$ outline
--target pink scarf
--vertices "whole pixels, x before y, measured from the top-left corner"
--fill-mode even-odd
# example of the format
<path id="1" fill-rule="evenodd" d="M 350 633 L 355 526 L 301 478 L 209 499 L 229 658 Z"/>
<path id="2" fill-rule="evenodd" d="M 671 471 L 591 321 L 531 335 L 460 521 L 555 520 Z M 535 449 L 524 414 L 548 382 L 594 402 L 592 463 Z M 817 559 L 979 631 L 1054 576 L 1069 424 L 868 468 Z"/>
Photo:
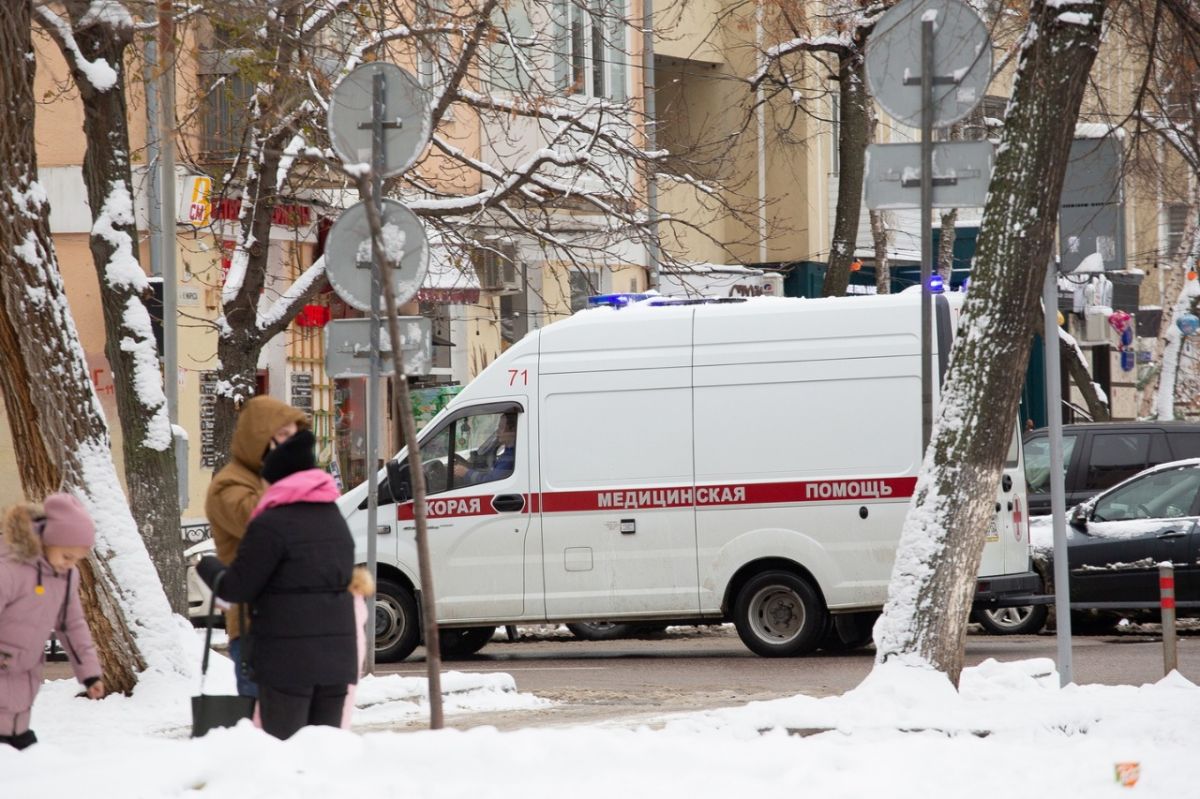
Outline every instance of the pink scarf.
<path id="1" fill-rule="evenodd" d="M 333 502 L 341 496 L 333 477 L 321 469 L 310 469 L 294 473 L 270 485 L 251 514 L 251 520 L 268 508 L 304 502 L 311 503 L 322 503 Z"/>

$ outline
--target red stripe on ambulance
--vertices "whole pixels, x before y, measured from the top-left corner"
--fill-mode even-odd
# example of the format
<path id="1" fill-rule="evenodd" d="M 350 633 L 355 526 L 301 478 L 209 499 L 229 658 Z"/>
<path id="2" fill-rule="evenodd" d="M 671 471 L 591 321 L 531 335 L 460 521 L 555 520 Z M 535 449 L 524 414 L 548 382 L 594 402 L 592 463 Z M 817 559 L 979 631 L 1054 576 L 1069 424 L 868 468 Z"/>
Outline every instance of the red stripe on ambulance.
<path id="1" fill-rule="evenodd" d="M 492 495 L 447 498 L 432 497 L 427 500 L 427 518 L 432 519 L 472 516 L 491 515 L 498 513 L 491 505 Z M 408 521 L 414 518 L 413 502 L 407 502 L 397 506 L 397 520 L 402 521 Z"/>
<path id="2" fill-rule="evenodd" d="M 838 480 L 748 484 L 724 484 L 708 486 L 543 493 L 541 497 L 543 512 L 577 512 L 695 507 L 725 507 L 745 505 L 808 503 L 816 502 L 907 499 L 912 495 L 916 481 L 914 477 L 852 480 Z"/>
<path id="3" fill-rule="evenodd" d="M 432 519 L 495 515 L 499 512 L 492 506 L 493 494 L 485 495 L 448 498 L 431 497 L 427 501 L 427 518 Z M 413 503 L 409 501 L 397 506 L 397 521 L 410 521 L 414 519 Z M 525 504 L 522 513 L 539 513 L 539 494 L 524 494 Z"/>
<path id="4" fill-rule="evenodd" d="M 709 486 L 554 492 L 526 494 L 523 513 L 603 512 L 696 507 L 702 508 L 873 500 L 905 500 L 912 496 L 916 482 L 915 477 L 746 484 L 722 484 Z M 491 506 L 492 495 L 449 498 L 429 498 L 427 506 L 429 519 L 494 515 L 498 512 Z M 398 521 L 413 520 L 413 505 L 409 502 L 397 506 Z"/>

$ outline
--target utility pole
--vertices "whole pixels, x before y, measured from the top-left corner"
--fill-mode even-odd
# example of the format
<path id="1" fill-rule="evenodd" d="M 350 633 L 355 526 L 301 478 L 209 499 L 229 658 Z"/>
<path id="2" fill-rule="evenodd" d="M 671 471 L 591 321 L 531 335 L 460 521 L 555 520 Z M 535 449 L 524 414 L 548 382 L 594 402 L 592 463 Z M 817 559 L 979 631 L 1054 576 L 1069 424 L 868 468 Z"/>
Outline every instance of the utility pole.
<path id="1" fill-rule="evenodd" d="M 177 472 L 180 510 L 188 505 L 188 472 L 187 439 L 177 434 L 179 417 L 178 363 L 177 254 L 176 217 L 177 205 L 175 175 L 175 32 L 171 0 L 159 0 L 157 26 L 157 94 L 159 102 L 158 126 L 159 164 L 157 187 L 159 222 L 157 263 L 162 272 L 163 380 Z"/>

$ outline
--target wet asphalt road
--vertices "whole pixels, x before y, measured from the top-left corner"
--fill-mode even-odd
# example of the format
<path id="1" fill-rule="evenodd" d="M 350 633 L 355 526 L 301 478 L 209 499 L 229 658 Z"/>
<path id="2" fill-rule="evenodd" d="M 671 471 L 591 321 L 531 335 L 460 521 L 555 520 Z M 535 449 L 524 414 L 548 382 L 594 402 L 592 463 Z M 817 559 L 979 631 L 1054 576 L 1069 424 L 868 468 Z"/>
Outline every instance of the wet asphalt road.
<path id="1" fill-rule="evenodd" d="M 508 728 L 606 722 L 622 725 L 653 722 L 656 717 L 671 713 L 715 708 L 794 695 L 829 696 L 854 688 L 866 675 L 874 662 L 872 647 L 846 654 L 780 659 L 758 658 L 745 649 L 731 626 L 670 628 L 666 633 L 651 637 L 604 642 L 577 641 L 562 629 L 521 628 L 519 640 L 508 641 L 503 631 L 475 657 L 444 663 L 444 670 L 510 673 L 518 690 L 560 702 L 554 708 L 516 713 L 482 714 L 447 719 L 448 726 L 463 727 L 486 725 Z M 1073 645 L 1075 683 L 1136 684 L 1156 681 L 1163 676 L 1163 649 L 1155 627 L 1137 631 L 1076 638 Z M 975 634 L 968 636 L 966 659 L 968 667 L 990 658 L 1002 661 L 1057 657 L 1054 635 L 1000 637 Z M 1200 684 L 1200 635 L 1184 635 L 1179 640 L 1179 664 L 1182 675 Z M 426 672 L 421 649 L 400 664 L 381 664 L 378 672 L 422 676 Z"/>

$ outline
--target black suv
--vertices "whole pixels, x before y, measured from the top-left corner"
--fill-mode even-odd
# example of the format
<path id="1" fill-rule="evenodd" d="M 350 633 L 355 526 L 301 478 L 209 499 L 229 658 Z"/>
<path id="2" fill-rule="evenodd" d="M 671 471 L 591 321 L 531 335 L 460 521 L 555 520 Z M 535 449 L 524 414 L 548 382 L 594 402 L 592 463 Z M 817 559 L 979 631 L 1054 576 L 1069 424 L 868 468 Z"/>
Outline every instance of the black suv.
<path id="1" fill-rule="evenodd" d="M 1131 422 L 1068 424 L 1063 426 L 1065 505 L 1068 509 L 1148 467 L 1175 460 L 1200 457 L 1200 423 L 1173 422 Z M 1024 438 L 1024 460 L 1028 491 L 1028 503 L 1031 515 L 1050 514 L 1049 467 L 1049 446 L 1046 428 L 1028 432 Z"/>

